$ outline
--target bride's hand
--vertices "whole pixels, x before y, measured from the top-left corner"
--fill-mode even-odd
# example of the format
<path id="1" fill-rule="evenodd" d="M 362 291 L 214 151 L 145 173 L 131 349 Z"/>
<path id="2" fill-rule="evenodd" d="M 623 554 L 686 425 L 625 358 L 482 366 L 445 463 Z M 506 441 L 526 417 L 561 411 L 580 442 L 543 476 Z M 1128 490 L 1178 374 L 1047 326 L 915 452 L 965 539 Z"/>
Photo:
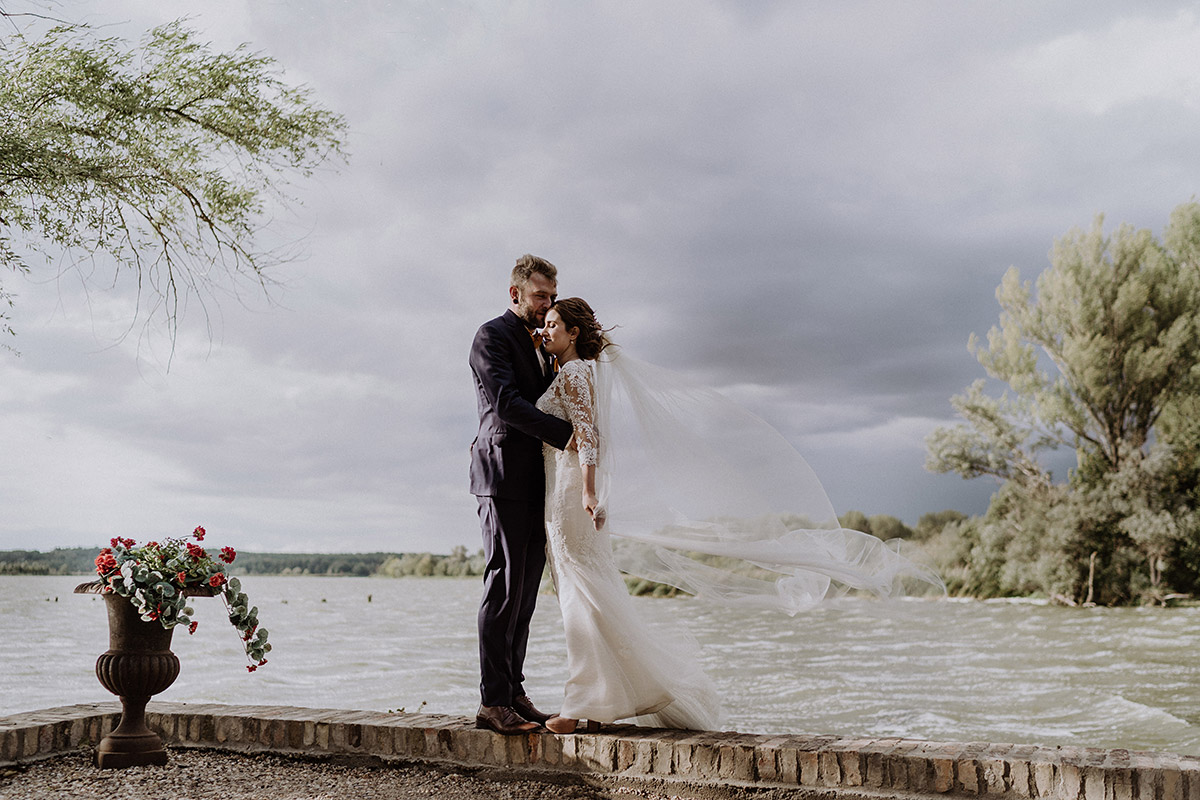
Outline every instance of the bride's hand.
<path id="1" fill-rule="evenodd" d="M 595 493 L 584 490 L 582 497 L 582 503 L 584 508 L 592 518 L 596 530 L 600 530 L 603 527 L 606 516 L 605 509 L 601 506 Z"/>

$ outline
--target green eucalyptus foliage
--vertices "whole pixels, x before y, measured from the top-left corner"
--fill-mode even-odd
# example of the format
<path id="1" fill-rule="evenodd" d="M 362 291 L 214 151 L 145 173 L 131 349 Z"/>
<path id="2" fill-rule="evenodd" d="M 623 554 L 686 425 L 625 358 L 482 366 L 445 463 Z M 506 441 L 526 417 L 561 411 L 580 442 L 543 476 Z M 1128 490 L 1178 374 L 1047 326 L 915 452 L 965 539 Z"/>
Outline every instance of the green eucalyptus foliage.
<path id="1" fill-rule="evenodd" d="M 976 574 L 962 583 L 983 594 L 1045 594 L 1071 602 L 1114 603 L 1162 599 L 1172 591 L 1200 589 L 1200 528 L 1197 482 L 1200 427 L 1194 420 L 1200 394 L 1200 204 L 1192 202 L 1175 208 L 1161 239 L 1125 224 L 1106 235 L 1100 217 L 1088 231 L 1074 230 L 1054 244 L 1050 267 L 1032 284 L 1010 268 L 997 291 L 1002 316 L 983 344 L 973 335 L 969 346 L 992 379 L 1008 387 L 996 398 L 982 379 L 951 400 L 964 424 L 936 430 L 927 438 L 927 468 L 936 472 L 957 472 L 967 479 L 989 474 L 1002 483 L 985 517 L 969 528 L 974 541 L 959 565 Z M 1075 466 L 1063 481 L 1045 466 L 1048 452 L 1064 448 L 1075 454 Z"/>
<path id="2" fill-rule="evenodd" d="M 31 29 L 5 36 L 0 43 L 0 271 L 30 272 L 55 263 L 81 264 L 102 253 L 116 265 L 115 285 L 127 274 L 148 314 L 161 313 L 174 334 L 182 301 L 192 294 L 202 299 L 245 278 L 258 285 L 269 284 L 268 268 L 283 258 L 282 252 L 257 250 L 253 242 L 273 210 L 290 202 L 283 191 L 290 177 L 307 176 L 329 159 L 342 159 L 343 118 L 314 104 L 307 90 L 284 84 L 272 59 L 241 46 L 230 53 L 214 52 L 180 21 L 152 29 L 137 47 L 85 25 L 60 25 L 38 34 Z M 11 307 L 12 299 L 0 283 L 0 306 Z M 0 313 L 0 332 L 12 332 L 4 313 Z"/>

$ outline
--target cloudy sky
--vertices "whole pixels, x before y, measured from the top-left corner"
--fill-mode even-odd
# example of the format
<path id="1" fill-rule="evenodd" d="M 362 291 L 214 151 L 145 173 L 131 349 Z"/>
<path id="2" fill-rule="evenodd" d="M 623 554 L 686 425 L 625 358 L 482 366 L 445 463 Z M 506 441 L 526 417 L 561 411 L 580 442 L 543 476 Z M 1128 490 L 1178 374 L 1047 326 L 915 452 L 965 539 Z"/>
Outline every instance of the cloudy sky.
<path id="1" fill-rule="evenodd" d="M 131 282 L 100 270 L 87 278 L 69 270 L 2 279 L 15 298 L 16 355 L 0 351 L 0 549 L 95 545 L 114 535 L 156 539 L 206 524 L 213 540 L 252 551 L 439 551 L 480 542 L 465 472 L 476 415 L 466 352 L 477 325 L 505 309 L 508 270 L 518 255 L 532 251 L 559 265 L 561 295 L 583 295 L 633 353 L 722 389 L 775 424 L 813 464 L 837 509 L 893 514 L 912 524 L 927 510 L 983 511 L 994 484 L 925 473 L 923 437 L 954 418 L 948 399 L 983 373 L 965 343 L 998 321 L 995 288 L 1009 265 L 1031 278 L 1045 268 L 1054 239 L 1100 214 L 1159 232 L 1173 207 L 1194 197 L 1200 182 L 1200 19 L 1190 2 L 784 2 L 717 0 L 510 2 L 59 0 L 59 13 L 135 40 L 148 27 L 183 15 L 221 50 L 247 42 L 348 120 L 350 162 L 292 187 L 302 205 L 271 223 L 270 237 L 303 238 L 305 256 L 274 273 L 282 285 L 267 301 L 252 290 L 189 305 L 173 354 L 159 328 L 136 322 Z"/>

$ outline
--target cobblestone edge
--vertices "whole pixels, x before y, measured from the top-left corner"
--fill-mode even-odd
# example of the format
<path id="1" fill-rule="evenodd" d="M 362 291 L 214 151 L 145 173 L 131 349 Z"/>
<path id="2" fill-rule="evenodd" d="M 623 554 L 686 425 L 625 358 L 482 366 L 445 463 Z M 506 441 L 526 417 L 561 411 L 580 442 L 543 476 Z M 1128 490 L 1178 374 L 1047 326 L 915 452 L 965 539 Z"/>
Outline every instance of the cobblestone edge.
<path id="1" fill-rule="evenodd" d="M 270 706 L 240 706 L 152 702 L 147 708 L 147 721 L 170 745 L 293 755 L 443 763 L 531 772 L 590 774 L 598 777 L 674 781 L 696 784 L 805 789 L 815 797 L 937 796 L 1069 800 L 1200 800 L 1200 758 L 1167 753 L 1089 748 L 794 735 L 780 736 L 650 729 L 626 725 L 607 725 L 599 734 L 502 736 L 475 728 L 472 719 L 456 716 Z M 0 718 L 0 766 L 30 762 L 96 743 L 119 722 L 119 702 L 64 706 Z"/>

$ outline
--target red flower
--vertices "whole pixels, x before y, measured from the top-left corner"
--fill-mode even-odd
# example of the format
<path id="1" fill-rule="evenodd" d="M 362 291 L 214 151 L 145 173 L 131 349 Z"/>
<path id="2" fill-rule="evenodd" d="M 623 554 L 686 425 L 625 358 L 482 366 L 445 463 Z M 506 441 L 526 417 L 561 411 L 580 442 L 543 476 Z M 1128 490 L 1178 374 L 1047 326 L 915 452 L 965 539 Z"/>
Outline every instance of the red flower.
<path id="1" fill-rule="evenodd" d="M 155 548 L 155 549 L 159 547 L 158 543 L 155 541 L 150 541 L 152 542 L 148 542 L 147 547 L 150 548 Z"/>
<path id="2" fill-rule="evenodd" d="M 94 561 L 98 575 L 104 575 L 116 569 L 117 565 L 116 561 L 110 551 L 103 551 Z"/>
<path id="3" fill-rule="evenodd" d="M 198 621 L 193 621 L 189 624 L 188 631 L 189 635 L 194 634 L 198 626 Z"/>
<path id="4" fill-rule="evenodd" d="M 182 586 L 186 583 L 187 577 L 186 573 L 182 571 L 177 573 L 176 578 L 177 582 Z"/>
<path id="5" fill-rule="evenodd" d="M 202 560 L 208 557 L 205 550 L 197 545 L 189 542 L 185 544 L 190 557 L 196 560 Z"/>
<path id="6" fill-rule="evenodd" d="M 216 573 L 209 579 L 210 586 L 215 587 L 219 587 L 223 585 L 227 582 L 226 576 L 221 573 Z"/>
<path id="7" fill-rule="evenodd" d="M 110 541 L 110 546 L 114 548 L 121 544 L 121 539 L 117 538 L 111 538 Z"/>
<path id="8" fill-rule="evenodd" d="M 236 551 L 230 547 L 222 547 L 218 558 L 228 564 L 232 564 L 236 557 Z"/>
<path id="9" fill-rule="evenodd" d="M 247 671 L 252 673 L 253 672 L 257 670 L 257 666 L 255 665 L 248 665 L 247 667 Z"/>
<path id="10" fill-rule="evenodd" d="M 206 534 L 206 530 L 201 526 L 197 526 L 193 532 L 193 537 L 198 541 L 203 541 Z"/>

